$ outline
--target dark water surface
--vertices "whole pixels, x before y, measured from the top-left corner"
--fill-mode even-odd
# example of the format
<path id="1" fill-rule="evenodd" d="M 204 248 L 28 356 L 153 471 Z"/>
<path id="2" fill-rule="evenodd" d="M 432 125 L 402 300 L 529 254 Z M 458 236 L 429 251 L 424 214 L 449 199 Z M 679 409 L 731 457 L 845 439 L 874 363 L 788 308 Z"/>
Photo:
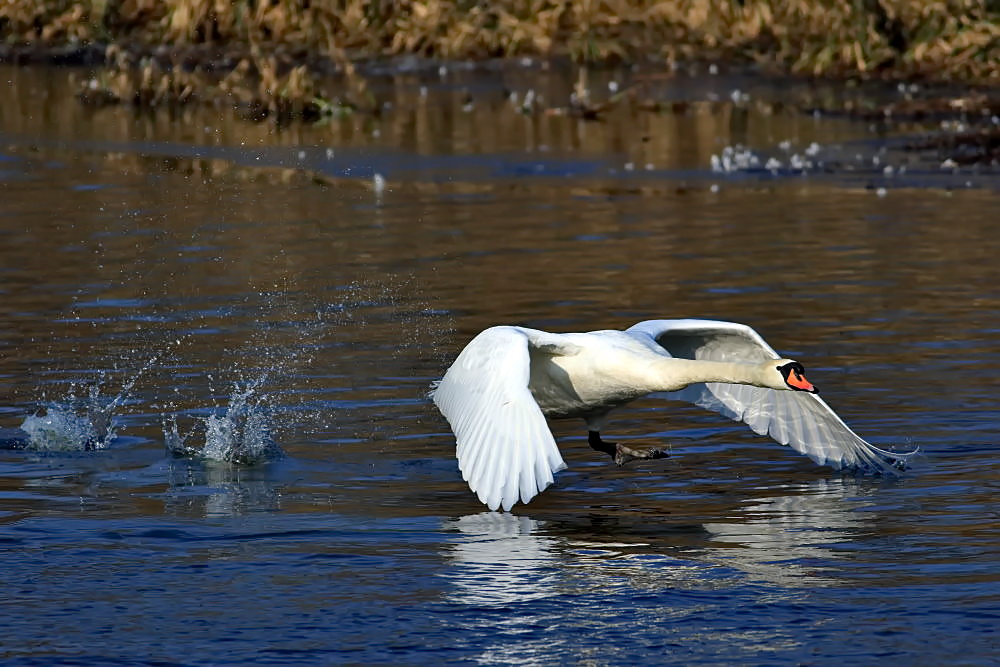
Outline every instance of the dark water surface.
<path id="1" fill-rule="evenodd" d="M 84 110 L 68 95 L 67 72 L 0 70 L 0 349 L 0 511 L 3 584 L 1 656 L 6 664 L 442 663 L 523 664 L 994 664 L 1000 654 L 1000 409 L 1000 240 L 996 175 L 942 172 L 933 159 L 897 153 L 866 125 L 728 104 L 730 88 L 689 87 L 694 106 L 683 113 L 619 114 L 603 123 L 511 112 L 488 77 L 473 109 L 463 110 L 464 88 L 450 79 L 394 82 L 395 103 L 381 120 L 353 118 L 307 129 L 246 124 L 210 108 L 149 116 L 122 109 Z M 552 424 L 569 467 L 544 494 L 509 514 L 490 513 L 469 493 L 456 467 L 452 434 L 423 394 L 465 342 L 485 326 L 507 322 L 561 331 L 615 328 L 660 317 L 709 317 L 750 323 L 781 353 L 802 360 L 827 400 L 860 434 L 879 446 L 922 447 L 914 473 L 894 482 L 836 474 L 712 414 L 646 399 L 622 410 L 608 436 L 671 445 L 673 458 L 618 469 L 587 448 L 582 421 Z M 249 465 L 167 454 L 164 421 L 173 415 L 195 452 L 206 442 L 207 417 L 224 412 L 242 390 L 284 454 Z M 113 440 L 95 451 L 43 451 L 16 434 L 26 418 L 95 393 L 110 400 L 131 378 L 137 381 L 113 409 Z M 811 143 L 858 166 L 829 173 L 711 172 L 711 157 L 740 142 L 765 156 L 804 151 Z M 534 80 L 524 72 L 505 83 L 522 92 Z M 886 176 L 884 164 L 910 165 L 908 176 Z"/>

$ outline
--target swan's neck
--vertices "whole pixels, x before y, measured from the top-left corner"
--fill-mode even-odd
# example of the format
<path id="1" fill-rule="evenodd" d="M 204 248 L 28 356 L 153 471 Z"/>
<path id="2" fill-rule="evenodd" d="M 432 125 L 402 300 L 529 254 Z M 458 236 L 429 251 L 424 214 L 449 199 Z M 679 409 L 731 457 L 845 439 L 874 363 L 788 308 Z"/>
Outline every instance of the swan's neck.
<path id="1" fill-rule="evenodd" d="M 769 385 L 762 380 L 761 365 L 757 364 L 721 362 L 670 358 L 662 360 L 656 368 L 658 391 L 676 391 L 694 383 L 714 382 L 760 386 L 765 387 Z"/>

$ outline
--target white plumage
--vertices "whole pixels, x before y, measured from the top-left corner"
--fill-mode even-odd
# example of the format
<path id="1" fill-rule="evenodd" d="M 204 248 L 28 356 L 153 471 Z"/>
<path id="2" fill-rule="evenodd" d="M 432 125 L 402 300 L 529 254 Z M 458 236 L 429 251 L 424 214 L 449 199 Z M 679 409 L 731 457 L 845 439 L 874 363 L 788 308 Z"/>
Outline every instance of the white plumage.
<path id="1" fill-rule="evenodd" d="M 610 410 L 643 396 L 664 391 L 667 398 L 687 401 L 745 423 L 753 430 L 835 469 L 852 468 L 895 474 L 913 453 L 899 454 L 879 449 L 859 438 L 815 392 L 798 363 L 781 357 L 750 327 L 737 323 L 692 319 L 644 321 L 624 331 L 557 334 L 521 327 L 499 326 L 484 330 L 466 346 L 430 395 L 455 432 L 459 466 L 468 485 L 489 508 L 509 510 L 518 499 L 526 503 L 553 482 L 553 474 L 566 467 L 545 418 L 583 417 L 591 432 L 591 445 L 614 456 L 614 445 L 600 440 L 599 432 Z"/>

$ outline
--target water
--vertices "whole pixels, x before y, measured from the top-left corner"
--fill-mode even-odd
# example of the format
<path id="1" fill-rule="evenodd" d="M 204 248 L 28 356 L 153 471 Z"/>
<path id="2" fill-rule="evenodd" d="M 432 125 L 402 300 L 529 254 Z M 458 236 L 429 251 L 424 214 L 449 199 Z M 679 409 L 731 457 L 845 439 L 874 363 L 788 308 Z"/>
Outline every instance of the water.
<path id="1" fill-rule="evenodd" d="M 9 93 L 0 104 L 0 441 L 0 540 L 4 561 L 3 660 L 10 664 L 479 663 L 866 664 L 990 664 L 1000 652 L 1000 538 L 997 386 L 1000 328 L 996 179 L 990 170 L 941 172 L 935 157 L 901 154 L 861 123 L 734 107 L 721 80 L 668 93 L 717 100 L 680 114 L 618 112 L 603 123 L 514 113 L 490 97 L 498 81 L 472 78 L 485 97 L 463 112 L 463 82 L 439 82 L 423 99 L 417 79 L 383 83 L 398 98 L 381 121 L 356 117 L 321 127 L 282 130 L 238 122 L 214 110 L 186 110 L 180 118 L 81 109 L 68 97 L 67 72 L 1 70 Z M 582 422 L 552 422 L 569 469 L 530 504 L 505 515 L 485 511 L 461 480 L 448 427 L 426 399 L 426 391 L 468 339 L 486 326 L 507 322 L 562 331 L 628 326 L 643 319 L 692 316 L 737 320 L 754 326 L 780 353 L 802 360 L 827 401 L 864 437 L 881 447 L 922 447 L 913 472 L 897 482 L 836 474 L 715 415 L 648 399 L 624 408 L 607 427 L 608 438 L 669 445 L 672 458 L 618 468 L 588 448 Z M 710 158 L 739 143 L 762 157 L 805 152 L 815 141 L 822 156 L 862 154 L 855 171 L 713 173 Z M 27 447 L 23 424 L 56 408 L 83 420 L 61 448 Z M 552 97 L 562 84 L 537 73 L 513 73 L 509 87 Z M 91 397 L 109 422 L 101 447 L 87 447 Z M 792 92 L 741 81 L 753 99 Z M 883 174 L 885 163 L 909 167 L 904 176 Z"/>

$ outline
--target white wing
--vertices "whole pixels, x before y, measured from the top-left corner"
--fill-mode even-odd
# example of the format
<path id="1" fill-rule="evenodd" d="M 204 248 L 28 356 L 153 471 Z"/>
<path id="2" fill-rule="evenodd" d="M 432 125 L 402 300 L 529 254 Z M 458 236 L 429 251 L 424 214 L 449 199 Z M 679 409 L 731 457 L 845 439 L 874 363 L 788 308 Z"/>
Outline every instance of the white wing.
<path id="1" fill-rule="evenodd" d="M 526 503 L 553 482 L 553 474 L 566 467 L 543 415 L 528 388 L 530 372 L 530 347 L 544 354 L 573 354 L 579 348 L 561 341 L 559 335 L 515 327 L 495 327 L 483 331 L 467 345 L 431 393 L 434 402 L 450 424 L 456 436 L 459 467 L 470 487 L 489 508 L 509 510 L 518 499 Z"/>
<path id="2" fill-rule="evenodd" d="M 769 436 L 781 445 L 788 445 L 820 464 L 829 465 L 835 469 L 850 468 L 897 474 L 914 452 L 899 454 L 876 448 L 855 434 L 824 401 L 814 394 L 724 383 L 699 383 L 665 395 L 669 398 L 686 401 L 746 423 L 757 434 Z M 705 320 L 656 320 L 639 323 L 627 332 L 651 337 L 673 357 L 704 360 L 754 363 L 781 358 L 752 328 L 742 324 Z"/>

